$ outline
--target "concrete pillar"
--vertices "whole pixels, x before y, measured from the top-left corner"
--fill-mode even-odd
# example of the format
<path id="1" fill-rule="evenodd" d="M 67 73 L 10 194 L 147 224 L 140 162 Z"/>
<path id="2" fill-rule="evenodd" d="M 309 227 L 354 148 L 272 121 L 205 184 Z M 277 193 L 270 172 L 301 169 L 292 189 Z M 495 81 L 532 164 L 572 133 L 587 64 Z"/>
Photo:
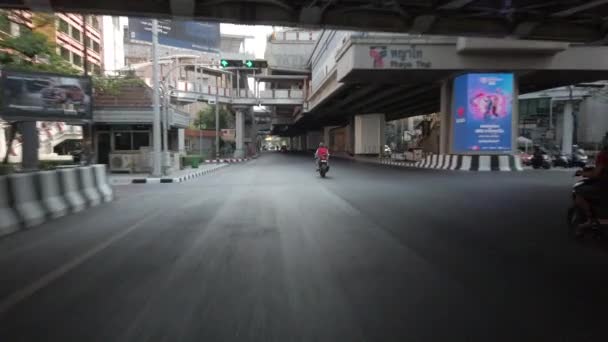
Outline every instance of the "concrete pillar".
<path id="1" fill-rule="evenodd" d="M 571 154 L 572 152 L 573 137 L 574 129 L 574 122 L 572 113 L 573 111 L 573 106 L 572 101 L 567 101 L 564 105 L 564 111 L 562 117 L 562 131 L 563 129 L 562 138 L 562 152 L 565 154 Z"/>
<path id="2" fill-rule="evenodd" d="M 322 140 L 328 148 L 332 149 L 332 146 L 330 146 L 330 130 L 336 128 L 340 126 L 327 126 L 323 128 L 323 138 Z"/>
<path id="3" fill-rule="evenodd" d="M 21 123 L 21 130 L 23 142 L 22 145 L 22 166 L 24 170 L 34 170 L 38 169 L 38 159 L 39 139 L 37 127 L 35 121 L 30 121 Z"/>
<path id="4" fill-rule="evenodd" d="M 234 153 L 234 158 L 244 158 L 244 131 L 245 129 L 244 114 L 242 109 L 237 109 L 235 115 L 235 137 L 236 147 Z"/>
<path id="5" fill-rule="evenodd" d="M 518 146 L 517 139 L 519 136 L 519 99 L 518 101 L 519 95 L 519 79 L 517 74 L 514 74 L 513 77 L 514 79 L 512 101 L 512 113 L 511 111 L 512 119 L 512 132 L 511 143 L 512 149 L 511 153 L 515 155 L 518 151 Z"/>
<path id="6" fill-rule="evenodd" d="M 254 155 L 258 153 L 257 146 L 258 146 L 257 142 L 258 132 L 258 126 L 256 120 L 255 113 L 252 109 L 251 112 L 251 121 L 252 119 L 251 128 L 251 138 L 252 152 Z"/>
<path id="7" fill-rule="evenodd" d="M 322 133 L 319 131 L 311 131 L 307 133 L 305 137 L 306 145 L 305 150 L 315 150 L 318 146 L 322 139 Z"/>
<path id="8" fill-rule="evenodd" d="M 452 85 L 451 87 L 452 80 L 449 79 L 442 82 L 440 93 L 440 125 L 439 148 L 439 154 L 447 154 L 451 153 L 450 144 L 451 113 L 451 93 Z"/>
<path id="9" fill-rule="evenodd" d="M 7 148 L 6 133 L 5 129 L 0 122 L 0 160 L 4 158 L 7 152 Z"/>
<path id="10" fill-rule="evenodd" d="M 362 115 L 356 115 L 354 122 L 354 154 L 378 154 L 382 153 L 385 142 L 384 132 L 385 130 L 385 114 L 366 114 Z"/>
<path id="11" fill-rule="evenodd" d="M 187 154 L 186 153 L 185 146 L 185 129 L 178 129 L 178 139 L 177 143 L 178 147 L 178 152 L 183 155 Z"/>

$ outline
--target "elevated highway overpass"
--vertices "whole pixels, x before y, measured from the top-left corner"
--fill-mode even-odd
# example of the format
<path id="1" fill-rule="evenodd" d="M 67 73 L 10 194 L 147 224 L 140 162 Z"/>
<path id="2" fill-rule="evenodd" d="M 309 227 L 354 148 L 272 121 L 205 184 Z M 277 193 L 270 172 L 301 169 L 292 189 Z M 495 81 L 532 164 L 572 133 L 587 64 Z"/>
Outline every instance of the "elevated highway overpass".
<path id="1" fill-rule="evenodd" d="M 520 94 L 561 86 L 608 79 L 608 47 L 604 46 L 574 43 L 486 38 L 440 37 L 421 37 L 381 33 L 364 34 L 345 31 L 324 31 L 310 59 L 311 71 L 311 88 L 305 111 L 295 116 L 291 126 L 278 125 L 274 132 L 296 136 L 303 135 L 309 140 L 309 131 L 318 136 L 328 127 L 349 125 L 353 137 L 349 144 L 356 147 L 358 139 L 354 124 L 356 117 L 368 114 L 381 114 L 382 120 L 390 120 L 430 113 L 441 113 L 442 121 L 449 124 L 442 125 L 440 153 L 449 153 L 451 148 L 452 88 L 454 78 L 462 74 L 497 72 L 513 73 L 515 79 L 514 100 Z M 373 153 L 377 153 L 383 143 L 375 140 Z M 517 106 L 513 106 L 513 122 L 518 122 Z M 514 125 L 513 142 L 517 130 Z"/>
<path id="2" fill-rule="evenodd" d="M 124 0 L 95 1 L 91 0 L 67 1 L 0 0 L 0 7 L 65 12 L 76 12 L 132 16 L 187 17 L 199 20 L 213 20 L 246 24 L 259 24 L 285 26 L 311 26 L 364 30 L 407 32 L 415 34 L 450 35 L 465 35 L 530 39 L 605 43 L 607 36 L 608 0 L 516 0 L 506 1 L 484 0 L 396 0 L 392 1 L 338 0 L 163 0 L 156 1 Z"/>

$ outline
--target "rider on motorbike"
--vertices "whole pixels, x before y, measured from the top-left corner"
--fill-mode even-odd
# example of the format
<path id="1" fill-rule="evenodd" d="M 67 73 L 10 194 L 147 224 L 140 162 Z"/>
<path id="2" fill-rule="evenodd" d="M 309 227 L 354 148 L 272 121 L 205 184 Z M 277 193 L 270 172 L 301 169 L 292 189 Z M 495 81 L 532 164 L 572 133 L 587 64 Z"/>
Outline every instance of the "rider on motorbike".
<path id="1" fill-rule="evenodd" d="M 585 213 L 588 221 L 580 225 L 578 234 L 585 228 L 595 224 L 596 219 L 593 214 L 592 207 L 590 202 L 608 194 L 608 134 L 607 132 L 602 144 L 602 149 L 596 157 L 595 166 L 594 168 L 579 171 L 575 174 L 589 179 L 593 181 L 579 187 L 575 191 L 575 202 Z"/>
<path id="2" fill-rule="evenodd" d="M 320 142 L 318 147 L 315 153 L 315 163 L 317 166 L 317 171 L 319 170 L 320 166 L 320 160 L 322 159 L 326 159 L 329 155 L 329 151 L 327 147 L 325 147 L 324 143 Z"/>

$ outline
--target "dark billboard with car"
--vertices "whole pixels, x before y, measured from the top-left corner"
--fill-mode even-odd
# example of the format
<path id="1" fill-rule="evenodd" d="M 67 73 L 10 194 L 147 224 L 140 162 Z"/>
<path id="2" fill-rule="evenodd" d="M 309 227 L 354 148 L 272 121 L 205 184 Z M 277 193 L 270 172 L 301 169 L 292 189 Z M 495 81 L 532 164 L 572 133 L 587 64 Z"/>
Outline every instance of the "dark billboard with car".
<path id="1" fill-rule="evenodd" d="M 92 119 L 92 83 L 90 77 L 61 75 L 47 73 L 1 70 L 0 86 L 1 104 L 1 111 L 0 116 L 7 120 L 29 120 L 44 121 L 48 120 L 65 121 L 79 121 Z"/>

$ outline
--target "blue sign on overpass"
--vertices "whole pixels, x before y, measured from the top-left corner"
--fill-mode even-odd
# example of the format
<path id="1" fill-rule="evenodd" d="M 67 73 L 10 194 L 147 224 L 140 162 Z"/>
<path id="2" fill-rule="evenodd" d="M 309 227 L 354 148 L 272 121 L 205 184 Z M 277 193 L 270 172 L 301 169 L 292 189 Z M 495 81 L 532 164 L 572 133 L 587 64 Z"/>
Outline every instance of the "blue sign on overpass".
<path id="1" fill-rule="evenodd" d="M 159 44 L 180 48 L 208 52 L 215 52 L 219 51 L 220 45 L 220 28 L 219 23 L 213 23 L 173 20 L 159 20 L 159 36 L 158 34 Z M 136 40 L 150 42 L 152 41 L 152 24 L 151 19 L 139 18 L 129 18 L 129 33 L 131 39 Z"/>

